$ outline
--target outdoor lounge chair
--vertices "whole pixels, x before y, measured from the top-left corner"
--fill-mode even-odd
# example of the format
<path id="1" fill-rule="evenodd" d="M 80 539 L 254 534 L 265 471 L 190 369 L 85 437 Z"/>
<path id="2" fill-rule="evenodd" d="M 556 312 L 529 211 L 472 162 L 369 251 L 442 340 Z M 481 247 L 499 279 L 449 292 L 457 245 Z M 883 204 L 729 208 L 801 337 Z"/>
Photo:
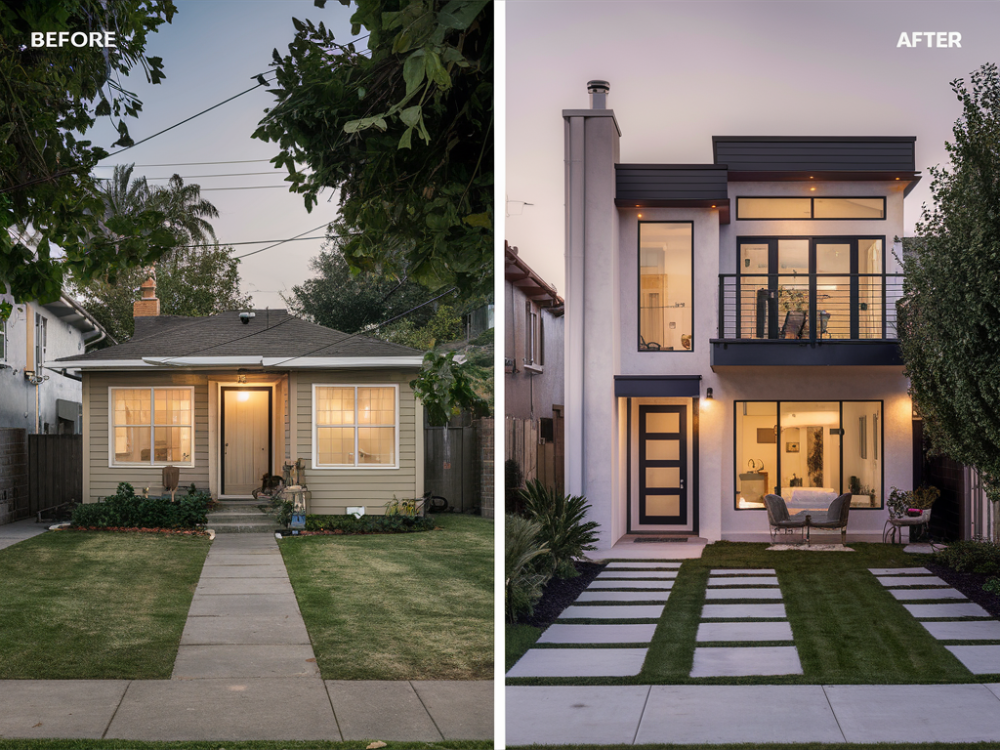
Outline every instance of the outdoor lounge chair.
<path id="1" fill-rule="evenodd" d="M 841 545 L 845 542 L 852 493 L 845 493 L 836 498 L 829 507 L 825 516 L 811 517 L 808 526 L 809 528 L 830 529 L 841 529 Z"/>
<path id="2" fill-rule="evenodd" d="M 799 515 L 793 518 L 789 514 L 784 499 L 776 494 L 767 494 L 763 499 L 766 507 L 772 543 L 776 542 L 778 537 L 782 533 L 789 534 L 795 529 L 806 529 L 806 519 L 804 515 Z"/>

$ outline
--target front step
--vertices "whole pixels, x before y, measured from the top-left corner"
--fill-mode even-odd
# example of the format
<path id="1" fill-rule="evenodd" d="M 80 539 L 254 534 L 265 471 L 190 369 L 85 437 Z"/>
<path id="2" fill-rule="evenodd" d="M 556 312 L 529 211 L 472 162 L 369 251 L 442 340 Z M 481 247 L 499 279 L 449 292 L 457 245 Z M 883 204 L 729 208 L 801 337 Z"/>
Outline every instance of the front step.
<path id="1" fill-rule="evenodd" d="M 266 504 L 261 504 L 254 501 L 219 501 L 219 507 L 208 515 L 206 527 L 214 530 L 218 533 L 273 533 L 278 527 L 275 512 Z"/>

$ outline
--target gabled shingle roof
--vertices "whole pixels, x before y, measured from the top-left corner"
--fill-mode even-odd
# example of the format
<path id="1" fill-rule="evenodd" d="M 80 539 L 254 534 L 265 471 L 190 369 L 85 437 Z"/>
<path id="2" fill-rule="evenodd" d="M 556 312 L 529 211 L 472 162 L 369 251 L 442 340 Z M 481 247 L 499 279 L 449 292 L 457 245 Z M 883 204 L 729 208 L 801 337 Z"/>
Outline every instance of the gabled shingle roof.
<path id="1" fill-rule="evenodd" d="M 238 311 L 227 312 L 207 317 L 159 316 L 135 318 L 135 334 L 128 342 L 55 361 L 140 360 L 144 358 L 250 356 L 273 357 L 408 357 L 423 354 L 417 350 L 367 337 L 348 334 L 305 321 L 289 314 L 286 310 L 254 310 L 256 316 L 243 325 Z"/>

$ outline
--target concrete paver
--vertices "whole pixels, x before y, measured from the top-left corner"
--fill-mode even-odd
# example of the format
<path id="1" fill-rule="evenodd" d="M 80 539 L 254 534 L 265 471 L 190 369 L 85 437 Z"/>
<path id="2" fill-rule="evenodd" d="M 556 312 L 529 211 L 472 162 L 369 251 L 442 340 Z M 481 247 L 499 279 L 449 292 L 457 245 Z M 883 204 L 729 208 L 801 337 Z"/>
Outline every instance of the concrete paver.
<path id="1" fill-rule="evenodd" d="M 972 674 L 1000 674 L 1000 645 L 965 645 L 963 646 L 945 646 L 948 650 L 954 654 Z"/>
<path id="2" fill-rule="evenodd" d="M 670 580 L 677 578 L 677 571 L 661 570 L 635 571 L 617 570 L 607 570 L 598 574 L 597 579 L 641 579 Z"/>
<path id="3" fill-rule="evenodd" d="M 203 569 L 201 575 L 201 582 L 211 579 L 224 578 L 246 578 L 263 579 L 278 578 L 287 579 L 287 572 L 283 564 L 279 561 L 274 564 L 265 566 L 261 565 L 248 566 L 215 564 L 210 566 L 206 565 Z"/>
<path id="4" fill-rule="evenodd" d="M 181 680 L 220 678 L 225 679 L 256 678 L 318 678 L 320 674 L 311 645 L 241 645 L 214 645 L 180 646 L 171 679 Z"/>
<path id="5" fill-rule="evenodd" d="M 196 593 L 188 616 L 237 616 L 248 617 L 255 616 L 293 615 L 299 612 L 294 594 L 274 594 L 266 596 L 250 595 L 201 596 Z"/>
<path id="6" fill-rule="evenodd" d="M 782 599 L 780 588 L 774 588 L 755 588 L 751 589 L 729 588 L 725 588 L 707 589 L 706 594 L 706 600 L 728 600 L 751 599 Z"/>
<path id="7" fill-rule="evenodd" d="M 129 683 L 125 680 L 0 680 L 0 738 L 65 738 L 100 739 L 115 713 Z"/>
<path id="8" fill-rule="evenodd" d="M 403 681 L 326 681 L 326 687 L 335 710 L 336 718 L 344 740 L 362 740 L 369 739 L 436 742 L 445 739 L 410 683 Z M 376 706 L 392 707 L 390 711 L 372 709 Z"/>
<path id="9" fill-rule="evenodd" d="M 843 736 L 821 686 L 692 686 L 652 686 L 634 744 L 671 742 L 679 744 L 843 742 Z M 788 720 L 777 720 L 778 712 Z"/>
<path id="10" fill-rule="evenodd" d="M 529 649 L 521 659 L 507 672 L 507 677 L 588 677 L 611 676 L 631 676 L 640 673 L 648 648 L 639 648 L 561 649 Z"/>
<path id="11" fill-rule="evenodd" d="M 740 618 L 773 619 L 785 619 L 787 614 L 783 603 L 764 604 L 741 604 L 727 603 L 725 604 L 705 604 L 701 615 L 702 619 Z"/>
<path id="12" fill-rule="evenodd" d="M 917 619 L 941 618 L 977 617 L 990 618 L 989 613 L 977 604 L 969 602 L 959 603 L 906 604 L 902 605 Z"/>
<path id="13" fill-rule="evenodd" d="M 414 681 L 410 683 L 433 718 L 436 725 L 446 740 L 473 739 L 492 739 L 494 735 L 493 713 L 494 681 L 429 681 Z"/>
<path id="14" fill-rule="evenodd" d="M 575 601 L 580 602 L 667 602 L 669 597 L 669 591 L 592 591 L 586 590 L 579 595 Z"/>
<path id="15" fill-rule="evenodd" d="M 626 580 L 618 581 L 605 581 L 595 580 L 588 586 L 588 590 L 607 589 L 639 589 L 662 590 L 668 590 L 672 588 L 673 581 L 669 580 L 659 581 L 655 580 L 641 581 L 630 581 Z"/>
<path id="16" fill-rule="evenodd" d="M 921 622 L 921 625 L 929 631 L 933 637 L 939 640 L 1000 640 L 1000 623 L 994 620 L 988 621 L 981 621 Z"/>
<path id="17" fill-rule="evenodd" d="M 872 568 L 868 570 L 876 576 L 889 576 L 912 575 L 930 575 L 930 571 L 923 567 L 910 567 L 906 568 Z"/>
<path id="18" fill-rule="evenodd" d="M 583 618 L 592 619 L 630 619 L 659 618 L 665 606 L 658 604 L 651 605 L 583 606 L 569 606 L 560 614 L 559 619 Z"/>
<path id="19" fill-rule="evenodd" d="M 213 578 L 200 580 L 196 589 L 196 594 L 205 595 L 262 594 L 279 594 L 291 592 L 290 582 L 288 578 L 273 577 L 260 579 L 244 577 L 228 577 L 226 578 Z"/>
<path id="20" fill-rule="evenodd" d="M 514 686 L 506 688 L 506 740 L 508 745 L 549 744 L 571 745 L 576 744 L 615 745 L 632 743 L 650 690 L 649 686 L 569 686 L 543 687 Z"/>
<path id="21" fill-rule="evenodd" d="M 682 562 L 662 561 L 653 562 L 647 561 L 636 561 L 632 562 L 610 562 L 605 565 L 605 570 L 616 569 L 677 569 L 681 567 Z"/>
<path id="22" fill-rule="evenodd" d="M 712 576 L 741 576 L 768 575 L 772 576 L 776 575 L 776 571 L 772 569 L 733 568 L 721 568 L 719 569 L 712 569 L 710 572 Z"/>
<path id="23" fill-rule="evenodd" d="M 131 683 L 108 729 L 107 738 L 154 741 L 241 740 L 342 740 L 326 690 L 321 680 L 257 679 L 243 680 L 206 679 L 187 681 L 138 681 Z"/>
<path id="24" fill-rule="evenodd" d="M 553 624 L 546 629 L 537 642 L 542 643 L 567 644 L 605 644 L 650 643 L 656 628 L 656 624 L 582 624 L 578 625 L 566 624 Z"/>
<path id="25" fill-rule="evenodd" d="M 789 622 L 728 622 L 726 623 L 701 623 L 698 628 L 696 639 L 698 642 L 743 641 L 793 641 L 793 636 Z"/>
<path id="26" fill-rule="evenodd" d="M 730 586 L 778 586 L 778 581 L 776 576 L 754 576 L 738 577 L 730 576 L 728 577 L 710 577 L 707 584 L 709 587 Z"/>
<path id="27" fill-rule="evenodd" d="M 50 524 L 38 524 L 32 519 L 26 519 L 8 524 L 0 525 L 0 551 L 27 539 L 29 539 L 46 532 Z"/>
<path id="28" fill-rule="evenodd" d="M 231 554 L 225 553 L 212 556 L 211 552 L 206 560 L 206 564 L 233 565 L 259 565 L 264 566 L 273 565 L 277 562 L 281 562 L 280 554 L 273 552 L 248 553 L 234 550 Z"/>
<path id="29" fill-rule="evenodd" d="M 984 685 L 847 685 L 825 686 L 825 693 L 843 731 L 846 742 L 861 743 L 889 742 L 894 743 L 966 742 L 993 741 L 1000 739 L 1000 706 L 995 695 Z"/>
<path id="30" fill-rule="evenodd" d="M 878 577 L 877 579 L 883 586 L 890 587 L 894 587 L 931 586 L 947 586 L 947 582 L 936 576 L 896 576 L 892 577 Z"/>
<path id="31" fill-rule="evenodd" d="M 227 616 L 209 617 L 188 617 L 181 639 L 181 646 L 198 645 L 270 645 L 285 644 L 308 645 L 310 640 L 304 624 L 301 619 L 288 616 L 263 616 L 250 618 Z"/>
<path id="32" fill-rule="evenodd" d="M 949 587 L 947 588 L 925 589 L 890 589 L 889 591 L 895 599 L 902 601 L 930 600 L 939 599 L 966 599 L 965 595 L 954 589 Z"/>
<path id="33" fill-rule="evenodd" d="M 759 647 L 730 647 L 696 648 L 690 677 L 783 675 L 803 673 L 795 646 Z"/>

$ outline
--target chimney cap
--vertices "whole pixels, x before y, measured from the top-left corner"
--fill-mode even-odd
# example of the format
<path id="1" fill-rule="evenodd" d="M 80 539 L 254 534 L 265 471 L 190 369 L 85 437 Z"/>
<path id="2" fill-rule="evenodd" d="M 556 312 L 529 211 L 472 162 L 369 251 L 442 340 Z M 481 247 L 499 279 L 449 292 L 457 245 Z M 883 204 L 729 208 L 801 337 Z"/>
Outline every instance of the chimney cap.
<path id="1" fill-rule="evenodd" d="M 609 82 L 602 80 L 592 80 L 587 83 L 588 92 L 593 93 L 601 91 L 605 93 L 609 92 L 610 88 Z"/>

